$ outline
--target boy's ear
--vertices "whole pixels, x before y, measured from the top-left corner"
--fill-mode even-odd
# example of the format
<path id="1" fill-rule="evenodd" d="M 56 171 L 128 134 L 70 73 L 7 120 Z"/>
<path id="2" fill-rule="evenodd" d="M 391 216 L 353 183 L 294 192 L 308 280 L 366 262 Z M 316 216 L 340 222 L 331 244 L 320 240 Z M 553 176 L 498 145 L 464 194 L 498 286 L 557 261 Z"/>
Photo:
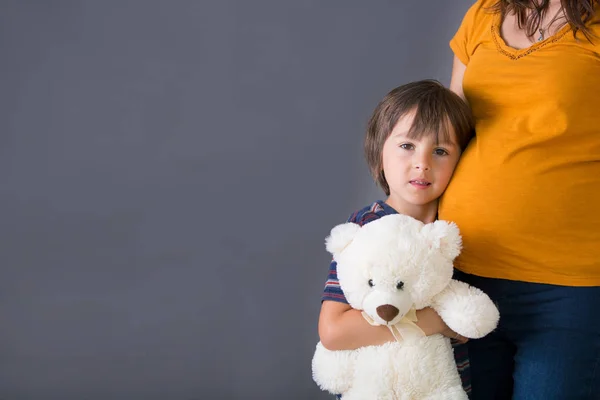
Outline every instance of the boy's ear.
<path id="1" fill-rule="evenodd" d="M 422 234 L 432 248 L 439 249 L 443 256 L 453 261 L 460 253 L 462 245 L 462 241 L 458 227 L 454 222 L 448 222 L 439 220 L 432 223 L 426 224 L 421 231 Z"/>
<path id="2" fill-rule="evenodd" d="M 334 261 L 338 257 L 341 252 L 351 243 L 360 229 L 360 225 L 353 223 L 345 223 L 340 225 L 335 226 L 331 231 L 330 235 L 326 238 L 325 242 L 327 251 L 333 255 Z"/>

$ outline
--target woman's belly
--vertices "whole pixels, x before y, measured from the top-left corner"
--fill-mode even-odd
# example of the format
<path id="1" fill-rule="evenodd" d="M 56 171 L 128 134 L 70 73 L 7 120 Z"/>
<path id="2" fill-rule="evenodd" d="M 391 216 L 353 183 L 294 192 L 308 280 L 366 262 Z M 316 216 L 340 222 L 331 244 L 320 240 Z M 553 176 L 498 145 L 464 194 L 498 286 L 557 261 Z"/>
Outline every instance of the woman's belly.
<path id="1" fill-rule="evenodd" d="M 456 222 L 463 237 L 463 250 L 457 261 L 457 268 L 476 275 L 517 280 L 578 286 L 600 285 L 600 162 L 586 157 L 583 152 L 567 152 L 568 158 L 562 154 L 553 155 L 539 148 L 526 149 L 522 151 L 491 154 L 474 142 L 464 155 L 440 204 L 439 218 Z"/>

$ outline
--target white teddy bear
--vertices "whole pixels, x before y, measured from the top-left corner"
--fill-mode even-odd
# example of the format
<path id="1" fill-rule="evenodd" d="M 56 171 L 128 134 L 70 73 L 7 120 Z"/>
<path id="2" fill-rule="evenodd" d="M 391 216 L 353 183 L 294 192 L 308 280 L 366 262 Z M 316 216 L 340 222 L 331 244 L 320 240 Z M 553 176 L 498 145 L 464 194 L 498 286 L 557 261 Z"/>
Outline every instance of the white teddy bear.
<path id="1" fill-rule="evenodd" d="M 352 223 L 335 226 L 326 240 L 326 247 L 337 263 L 337 272 L 340 285 L 350 305 L 354 308 L 363 311 L 363 315 L 372 325 L 387 325 L 398 340 L 383 345 L 363 347 L 356 350 L 329 351 L 319 342 L 312 361 L 313 379 L 322 389 L 342 396 L 342 400 L 420 399 L 443 400 L 468 399 L 461 384 L 449 339 L 439 334 L 427 336 L 413 323 L 416 319 L 415 310 L 431 306 L 452 330 L 468 338 L 481 338 L 496 328 L 499 318 L 499 312 L 489 297 L 478 289 L 453 279 L 453 260 L 460 254 L 461 238 L 456 224 L 443 221 L 425 224 L 403 214 L 385 216 L 362 226 Z"/>

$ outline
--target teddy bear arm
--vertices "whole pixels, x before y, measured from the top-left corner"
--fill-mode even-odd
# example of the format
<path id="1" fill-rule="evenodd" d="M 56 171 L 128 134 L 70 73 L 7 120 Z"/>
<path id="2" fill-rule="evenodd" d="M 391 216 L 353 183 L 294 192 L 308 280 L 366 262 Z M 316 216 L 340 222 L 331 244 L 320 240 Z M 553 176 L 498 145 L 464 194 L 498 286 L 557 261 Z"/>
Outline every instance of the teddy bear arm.
<path id="1" fill-rule="evenodd" d="M 490 298 L 485 293 L 478 289 L 465 283 L 453 279 L 447 287 L 433 299 L 432 306 L 448 326 L 457 333 L 469 338 L 480 338 L 486 335 L 496 328 L 499 318 L 499 312 L 497 308 Z"/>

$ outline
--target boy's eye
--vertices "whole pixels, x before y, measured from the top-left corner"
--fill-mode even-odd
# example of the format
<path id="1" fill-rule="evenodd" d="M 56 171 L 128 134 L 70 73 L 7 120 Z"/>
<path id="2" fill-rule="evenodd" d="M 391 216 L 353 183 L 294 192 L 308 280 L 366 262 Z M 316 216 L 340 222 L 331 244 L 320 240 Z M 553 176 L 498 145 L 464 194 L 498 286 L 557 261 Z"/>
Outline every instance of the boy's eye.
<path id="1" fill-rule="evenodd" d="M 399 146 L 403 149 L 408 150 L 412 150 L 414 149 L 414 145 L 410 143 L 403 143 Z"/>
<path id="2" fill-rule="evenodd" d="M 434 150 L 434 154 L 440 156 L 447 155 L 449 154 L 445 149 L 439 148 Z"/>

